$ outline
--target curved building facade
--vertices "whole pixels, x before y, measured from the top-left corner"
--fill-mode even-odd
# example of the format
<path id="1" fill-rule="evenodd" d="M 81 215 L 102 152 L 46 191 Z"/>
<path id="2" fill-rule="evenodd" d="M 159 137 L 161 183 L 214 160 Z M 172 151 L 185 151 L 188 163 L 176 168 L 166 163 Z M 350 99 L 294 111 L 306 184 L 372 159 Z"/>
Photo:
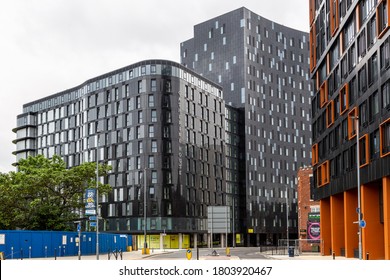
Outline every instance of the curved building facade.
<path id="1" fill-rule="evenodd" d="M 122 233 L 143 234 L 146 208 L 146 226 L 150 247 L 184 247 L 188 244 L 203 241 L 207 243 L 207 206 L 225 204 L 224 154 L 225 131 L 224 126 L 225 105 L 221 87 L 177 63 L 163 60 L 147 60 L 125 67 L 89 80 L 76 87 L 24 105 L 22 114 L 18 116 L 15 142 L 17 149 L 14 153 L 17 159 L 24 158 L 30 155 L 42 154 L 49 158 L 56 154 L 61 156 L 69 168 L 84 162 L 97 161 L 106 163 L 112 166 L 112 172 L 105 178 L 99 179 L 112 186 L 113 190 L 108 196 L 101 197 L 102 230 Z"/>

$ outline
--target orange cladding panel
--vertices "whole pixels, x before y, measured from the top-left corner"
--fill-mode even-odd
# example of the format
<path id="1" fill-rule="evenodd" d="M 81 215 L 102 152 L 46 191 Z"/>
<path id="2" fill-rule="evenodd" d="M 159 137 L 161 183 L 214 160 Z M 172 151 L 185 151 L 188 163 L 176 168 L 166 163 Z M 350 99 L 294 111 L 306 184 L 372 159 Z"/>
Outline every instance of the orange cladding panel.
<path id="1" fill-rule="evenodd" d="M 331 225 L 330 204 L 330 200 L 329 198 L 325 198 L 321 200 L 320 201 L 320 214 L 321 212 L 320 223 L 321 237 L 322 241 L 321 252 L 322 255 L 331 255 Z"/>
<path id="2" fill-rule="evenodd" d="M 344 198 L 343 194 L 338 194 L 330 197 L 331 219 L 331 232 L 332 250 L 336 256 L 341 256 L 341 248 L 345 248 L 344 229 Z"/>
<path id="3" fill-rule="evenodd" d="M 390 260 L 390 177 L 384 177 L 383 180 L 383 206 L 384 226 L 384 242 L 385 258 L 386 260 Z"/>
<path id="4" fill-rule="evenodd" d="M 379 188 L 382 188 L 381 183 L 374 183 L 372 184 L 362 185 L 361 190 L 361 203 L 362 209 L 363 219 L 366 223 L 366 227 L 362 229 L 362 239 L 363 259 L 366 259 L 368 252 L 370 260 L 384 259 L 384 225 L 380 222 L 379 193 Z"/>
<path id="5" fill-rule="evenodd" d="M 354 249 L 358 249 L 358 225 L 354 222 L 358 220 L 356 209 L 358 205 L 358 201 L 357 190 L 353 189 L 346 192 L 344 192 L 344 217 L 345 239 L 345 256 L 348 258 L 354 258 Z"/>

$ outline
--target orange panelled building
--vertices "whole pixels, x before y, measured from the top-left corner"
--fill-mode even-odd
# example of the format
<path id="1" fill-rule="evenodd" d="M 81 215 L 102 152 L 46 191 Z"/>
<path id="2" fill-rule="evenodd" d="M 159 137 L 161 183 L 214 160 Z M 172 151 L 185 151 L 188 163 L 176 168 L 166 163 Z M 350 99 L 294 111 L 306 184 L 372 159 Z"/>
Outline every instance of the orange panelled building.
<path id="1" fill-rule="evenodd" d="M 349 258 L 359 258 L 359 212 L 361 222 L 361 259 L 383 259 L 390 260 L 390 40 L 389 36 L 390 0 L 309 0 L 310 26 L 310 69 L 314 90 L 312 101 L 312 129 L 313 133 L 312 154 L 313 178 L 312 197 L 320 203 L 321 220 L 320 225 L 323 245 L 321 251 L 323 255 L 345 256 Z M 357 191 L 360 181 L 360 192 Z"/>

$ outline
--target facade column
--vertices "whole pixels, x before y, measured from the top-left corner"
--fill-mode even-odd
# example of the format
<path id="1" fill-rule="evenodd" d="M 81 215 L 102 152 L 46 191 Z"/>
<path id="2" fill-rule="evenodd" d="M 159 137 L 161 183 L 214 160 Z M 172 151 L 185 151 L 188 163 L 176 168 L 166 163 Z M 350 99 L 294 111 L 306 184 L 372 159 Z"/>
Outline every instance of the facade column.
<path id="1" fill-rule="evenodd" d="M 384 177 L 383 180 L 383 208 L 384 228 L 384 244 L 385 258 L 386 260 L 390 260 L 390 176 L 388 177 Z"/>
<path id="2" fill-rule="evenodd" d="M 178 234 L 179 238 L 179 249 L 184 249 L 182 248 L 183 242 L 183 237 L 182 233 L 180 233 Z"/>
<path id="3" fill-rule="evenodd" d="M 196 233 L 195 232 L 193 237 L 194 237 L 193 241 L 194 239 L 193 243 L 194 241 L 194 246 L 192 246 L 196 249 L 197 248 L 198 238 L 198 234 Z"/>
<path id="4" fill-rule="evenodd" d="M 366 227 L 362 229 L 362 258 L 366 260 L 367 253 L 369 253 L 369 259 L 372 260 L 380 259 L 384 259 L 384 225 L 380 221 L 380 212 L 379 199 L 380 195 L 379 190 L 383 186 L 379 183 L 370 184 L 362 185 L 361 194 L 361 200 L 363 219 L 366 223 Z"/>
<path id="5" fill-rule="evenodd" d="M 160 249 L 164 249 L 164 233 L 160 233 Z"/>
<path id="6" fill-rule="evenodd" d="M 223 248 L 225 244 L 225 238 L 226 240 L 225 235 L 226 234 L 221 233 L 220 236 L 221 249 L 222 248 Z"/>
<path id="7" fill-rule="evenodd" d="M 350 258 L 354 258 L 354 250 L 358 248 L 358 244 L 359 240 L 358 235 L 359 230 L 358 225 L 356 222 L 358 217 L 356 211 L 358 204 L 358 200 L 357 191 L 358 190 L 355 189 L 344 192 L 344 218 L 345 240 L 345 257 Z"/>
<path id="8" fill-rule="evenodd" d="M 320 201 L 320 216 L 321 214 L 320 220 L 321 240 L 322 240 L 321 253 L 323 255 L 331 255 L 331 223 L 330 202 L 330 198 L 325 198 L 321 200 Z"/>
<path id="9" fill-rule="evenodd" d="M 345 235 L 344 226 L 344 199 L 343 194 L 338 194 L 330 197 L 331 224 L 331 231 L 332 253 L 334 252 L 336 256 L 341 256 L 341 248 L 345 248 L 345 244 L 344 233 Z"/>

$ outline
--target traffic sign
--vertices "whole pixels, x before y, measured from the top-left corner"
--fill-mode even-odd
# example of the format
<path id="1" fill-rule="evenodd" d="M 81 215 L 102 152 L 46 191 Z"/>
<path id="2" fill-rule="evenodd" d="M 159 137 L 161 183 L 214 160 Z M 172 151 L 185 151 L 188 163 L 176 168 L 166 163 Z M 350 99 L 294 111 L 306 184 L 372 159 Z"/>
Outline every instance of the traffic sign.
<path id="1" fill-rule="evenodd" d="M 81 230 L 81 226 L 79 222 L 77 226 L 77 231 L 80 232 Z"/>
<path id="2" fill-rule="evenodd" d="M 366 227 L 366 223 L 365 220 L 361 220 L 359 224 L 359 225 L 361 228 L 365 228 Z"/>
<path id="3" fill-rule="evenodd" d="M 90 226 L 92 227 L 96 227 L 96 222 L 90 222 Z"/>
<path id="4" fill-rule="evenodd" d="M 89 220 L 92 221 L 96 221 L 96 216 L 89 216 Z"/>

